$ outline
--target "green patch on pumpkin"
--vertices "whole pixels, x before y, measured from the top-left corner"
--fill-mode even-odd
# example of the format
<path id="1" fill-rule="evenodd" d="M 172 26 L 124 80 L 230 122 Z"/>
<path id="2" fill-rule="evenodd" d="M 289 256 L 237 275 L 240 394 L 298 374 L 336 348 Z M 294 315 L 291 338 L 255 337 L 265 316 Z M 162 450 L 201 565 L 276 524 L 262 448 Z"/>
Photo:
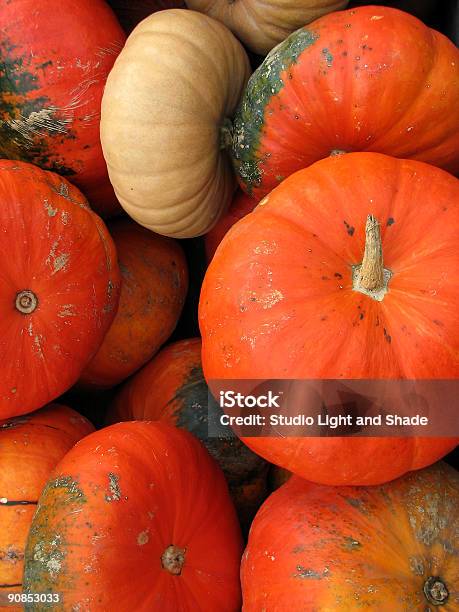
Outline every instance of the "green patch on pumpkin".
<path id="1" fill-rule="evenodd" d="M 69 126 L 69 120 L 60 115 L 59 111 L 46 96 L 38 95 L 41 86 L 37 70 L 52 64 L 51 60 L 38 66 L 32 66 L 33 56 L 29 54 L 20 54 L 18 45 L 14 45 L 7 39 L 2 39 L 0 45 L 0 154 L 2 158 L 31 162 L 45 169 L 53 171 L 65 176 L 71 176 L 76 174 L 75 170 L 65 165 L 64 161 L 55 155 L 50 146 L 54 140 L 58 142 L 65 139 L 74 140 L 76 136 Z"/>
<path id="2" fill-rule="evenodd" d="M 319 38 L 317 32 L 304 28 L 295 32 L 270 52 L 263 62 L 250 78 L 245 92 L 235 116 L 233 126 L 233 136 L 232 155 L 235 168 L 248 193 L 252 195 L 253 189 L 261 183 L 262 175 L 260 164 L 263 160 L 256 157 L 264 124 L 266 108 L 273 97 L 280 92 L 284 85 L 282 74 L 296 62 L 305 49 L 312 46 Z"/>

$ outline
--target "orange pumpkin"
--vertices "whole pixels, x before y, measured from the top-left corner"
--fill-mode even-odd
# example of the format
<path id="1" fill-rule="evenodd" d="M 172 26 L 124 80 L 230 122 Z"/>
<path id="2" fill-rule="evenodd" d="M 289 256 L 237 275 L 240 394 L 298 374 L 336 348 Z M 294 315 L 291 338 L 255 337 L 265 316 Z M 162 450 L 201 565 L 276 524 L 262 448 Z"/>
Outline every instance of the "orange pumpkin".
<path id="1" fill-rule="evenodd" d="M 139 372 L 126 383 L 116 397 L 112 407 L 108 414 L 108 422 L 112 423 L 131 420 L 159 420 L 190 431 L 201 441 L 223 470 L 229 486 L 231 496 L 235 504 L 240 521 L 244 528 L 248 528 L 254 515 L 267 493 L 267 464 L 263 459 L 251 451 L 236 436 L 228 437 L 209 435 L 209 421 L 216 421 L 220 412 L 216 404 L 208 404 L 209 391 L 202 372 L 201 361 L 201 341 L 199 337 L 173 343 L 163 349 Z"/>
<path id="2" fill-rule="evenodd" d="M 440 463 L 382 486 L 364 488 L 319 486 L 295 477 L 268 498 L 254 520 L 241 568 L 244 612 L 259 612 L 263 610 L 283 610 L 333 612 L 354 612 L 361 609 L 388 611 L 454 611 L 458 609 L 459 589 L 459 473 L 445 464 Z"/>
<path id="3" fill-rule="evenodd" d="M 400 160 L 378 154 L 356 153 L 328 158 L 289 177 L 225 235 L 207 271 L 201 293 L 199 318 L 203 342 L 203 369 L 207 381 L 222 379 L 456 379 L 459 374 L 459 328 L 457 321 L 459 290 L 455 271 L 459 269 L 459 253 L 456 247 L 459 240 L 459 180 L 441 170 L 416 161 Z M 251 448 L 270 461 L 315 482 L 330 484 L 378 484 L 437 461 L 458 443 L 455 438 L 297 438 L 253 437 L 243 439 Z M 365 251 L 365 220 L 371 212 L 380 223 L 385 274 L 379 259 L 377 287 L 359 283 L 365 266 L 360 267 Z"/>
<path id="4" fill-rule="evenodd" d="M 52 470 L 58 462 L 77 441 L 94 430 L 93 426 L 82 416 L 68 407 L 57 404 L 51 404 L 45 408 L 28 415 L 0 421 L 0 596 L 14 590 L 21 590 L 25 544 L 32 519 L 41 492 Z"/>
<path id="5" fill-rule="evenodd" d="M 251 77 L 234 119 L 233 140 L 233 158 L 242 189 L 261 198 L 292 173 L 336 152 L 369 151 L 426 162 L 459 174 L 459 51 L 452 42 L 407 13 L 386 7 L 365 6 L 350 10 L 333 12 L 296 31 L 273 50 Z"/>
<path id="6" fill-rule="evenodd" d="M 222 216 L 216 224 L 205 236 L 205 248 L 207 261 L 210 262 L 218 246 L 225 235 L 232 226 L 239 220 L 251 212 L 257 204 L 258 200 L 246 194 L 245 192 L 238 190 L 232 201 L 231 205 L 227 213 Z"/>
<path id="7" fill-rule="evenodd" d="M 109 224 L 109 230 L 117 248 L 118 259 L 122 280 L 119 308 L 114 320 L 99 350 L 83 372 L 80 380 L 81 386 L 103 388 L 112 387 L 128 377 L 148 361 L 173 332 L 182 310 L 188 287 L 188 274 L 185 256 L 178 242 L 157 235 L 141 227 L 128 219 L 120 219 Z"/>
<path id="8" fill-rule="evenodd" d="M 185 610 L 234 612 L 240 608 L 239 568 L 242 551 L 242 540 L 234 509 L 221 471 L 199 442 L 189 433 L 163 423 L 134 422 L 117 424 L 101 430 L 80 441 L 56 467 L 41 496 L 31 529 L 26 551 L 24 580 L 25 592 L 58 592 L 63 594 L 66 610 L 82 608 L 96 612 L 111 610 L 135 610 L 139 612 Z"/>
<path id="9" fill-rule="evenodd" d="M 111 186 L 102 152 L 99 133 L 101 101 L 106 79 L 118 54 L 125 42 L 125 36 L 113 13 L 104 0 L 61 0 L 54 4 L 46 0 L 0 0 L 0 157 L 30 162 L 66 177 L 83 191 L 94 209 L 103 216 L 109 216 L 121 210 Z"/>
<path id="10" fill-rule="evenodd" d="M 83 369 L 98 349 L 115 316 L 119 297 L 119 275 L 115 247 L 103 222 L 89 207 L 81 193 L 63 178 L 32 165 L 21 162 L 2 160 L 0 164 L 0 250 L 4 255 L 0 277 L 0 360 L 3 366 L 0 381 L 0 418 L 7 418 L 37 409 L 59 396 L 76 382 Z"/>

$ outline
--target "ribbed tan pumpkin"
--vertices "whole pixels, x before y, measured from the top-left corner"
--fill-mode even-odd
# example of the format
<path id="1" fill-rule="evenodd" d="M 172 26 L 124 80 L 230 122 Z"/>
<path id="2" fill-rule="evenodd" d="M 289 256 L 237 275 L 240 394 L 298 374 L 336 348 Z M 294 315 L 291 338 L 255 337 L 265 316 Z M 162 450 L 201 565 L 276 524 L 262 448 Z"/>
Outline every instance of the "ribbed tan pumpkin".
<path id="1" fill-rule="evenodd" d="M 346 7 L 349 0 L 186 0 L 187 6 L 191 9 L 200 11 L 224 23 L 250 50 L 260 55 L 265 55 L 275 46 L 286 38 L 294 31 L 306 25 L 327 13 Z"/>
<path id="2" fill-rule="evenodd" d="M 192 237 L 205 233 L 212 227 L 231 199 L 235 186 L 231 164 L 226 149 L 228 120 L 234 113 L 250 72 L 248 58 L 242 46 L 224 25 L 200 13 L 183 9 L 171 9 L 152 14 L 134 29 L 108 78 L 102 105 L 101 139 L 111 181 L 122 206 L 135 221 L 159 234 L 180 238 Z"/>

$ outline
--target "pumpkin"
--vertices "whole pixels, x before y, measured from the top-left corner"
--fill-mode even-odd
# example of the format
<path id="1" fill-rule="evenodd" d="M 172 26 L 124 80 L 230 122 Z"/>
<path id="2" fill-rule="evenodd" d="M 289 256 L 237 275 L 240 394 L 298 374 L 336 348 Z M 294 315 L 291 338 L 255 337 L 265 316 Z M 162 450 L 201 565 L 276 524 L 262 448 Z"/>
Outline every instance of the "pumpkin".
<path id="1" fill-rule="evenodd" d="M 459 106 L 456 102 L 459 96 L 459 51 L 445 36 L 426 27 L 413 16 L 390 8 L 368 6 L 328 15 L 297 31 L 272 51 L 251 78 L 235 117 L 233 133 L 233 157 L 240 184 L 244 190 L 260 198 L 268 193 L 287 176 L 321 159 L 340 152 L 365 151 L 378 152 L 402 158 L 412 158 L 438 166 L 454 173 L 459 172 Z"/>
<path id="2" fill-rule="evenodd" d="M 230 428 L 218 425 L 218 419 L 221 412 L 216 403 L 208 403 L 209 391 L 203 376 L 201 364 L 201 338 L 192 338 L 173 343 L 164 348 L 138 373 L 126 383 L 116 397 L 108 414 L 108 422 L 135 420 L 145 420 L 162 421 L 188 430 L 203 442 L 207 449 L 223 470 L 242 525 L 247 528 L 266 494 L 267 464 L 263 459 L 248 449 L 232 432 Z M 217 433 L 226 434 L 219 437 Z"/>
<path id="3" fill-rule="evenodd" d="M 108 3 L 113 9 L 125 31 L 129 34 L 140 22 L 151 14 L 157 11 L 173 8 L 185 8 L 184 0 L 108 0 Z"/>
<path id="4" fill-rule="evenodd" d="M 231 204 L 230 208 L 226 214 L 221 217 L 217 223 L 205 236 L 205 248 L 207 261 L 210 262 L 215 252 L 223 237 L 232 226 L 240 219 L 252 211 L 258 202 L 257 200 L 251 197 L 239 189 L 235 195 Z"/>
<path id="5" fill-rule="evenodd" d="M 108 388 L 117 384 L 132 374 L 148 361 L 168 338 L 175 328 L 185 300 L 188 283 L 188 276 L 186 260 L 180 245 L 171 239 L 158 236 L 139 226 L 128 219 L 120 219 L 111 223 L 108 228 L 115 243 L 122 280 L 119 308 L 114 320 L 101 346 L 80 377 L 80 384 L 87 387 Z"/>
<path id="6" fill-rule="evenodd" d="M 0 421 L 0 533 L 0 596 L 21 587 L 25 544 L 31 521 L 37 505 L 38 498 L 52 470 L 58 462 L 77 441 L 94 430 L 90 422 L 70 408 L 55 403 L 29 415 Z"/>
<path id="7" fill-rule="evenodd" d="M 84 367 L 98 349 L 115 315 L 119 296 L 119 273 L 114 245 L 103 222 L 88 206 L 82 194 L 63 178 L 24 162 L 1 160 L 0 166 L 0 251 L 5 254 L 2 266 L 0 289 L 0 359 L 3 368 L 0 380 L 0 419 L 26 413 L 42 406 L 57 397 L 75 383 Z"/>
<path id="8" fill-rule="evenodd" d="M 456 245 L 459 239 L 459 181 L 442 170 L 417 161 L 397 159 L 374 153 L 354 153 L 328 158 L 292 175 L 268 195 L 251 214 L 238 222 L 223 239 L 205 275 L 199 307 L 203 369 L 208 384 L 223 379 L 372 379 L 456 379 L 459 373 L 458 352 L 458 286 L 453 271 L 459 268 L 459 256 Z M 311 481 L 327 484 L 369 485 L 384 482 L 437 461 L 457 444 L 457 438 L 365 437 L 252 437 L 243 440 L 262 457 Z M 372 246 L 379 258 L 363 255 Z M 366 238 L 366 225 L 374 235 Z M 369 212 L 373 221 L 365 223 Z M 374 268 L 376 276 L 367 275 Z"/>
<path id="9" fill-rule="evenodd" d="M 445 464 L 440 464 L 412 473 L 391 483 L 376 487 L 331 487 L 316 485 L 295 477 L 268 498 L 254 520 L 241 566 L 244 612 L 258 612 L 262 610 L 309 610 L 353 612 L 357 609 L 385 610 L 456 610 L 459 596 L 459 535 L 457 529 L 459 518 L 459 473 Z"/>
<path id="10" fill-rule="evenodd" d="M 106 78 L 125 40 L 125 36 L 113 13 L 103 0 L 63 0 L 53 7 L 48 0 L 0 0 L 0 53 L 2 60 L 0 67 L 0 157 L 30 162 L 65 176 L 83 191 L 97 211 L 107 215 L 118 211 L 119 207 L 110 184 L 100 144 L 99 130 L 101 98 Z"/>
<path id="11" fill-rule="evenodd" d="M 122 207 L 135 221 L 159 234 L 180 238 L 197 236 L 209 230 L 229 203 L 235 188 L 235 182 L 227 149 L 229 119 L 233 115 L 249 75 L 249 61 L 241 45 L 225 26 L 202 14 L 182 9 L 171 9 L 157 12 L 143 21 L 129 37 L 108 78 L 102 104 L 101 139 L 111 181 Z"/>
<path id="12" fill-rule="evenodd" d="M 285 0 L 278 2 L 263 3 L 259 0 L 241 0 L 237 2 L 225 0 L 186 0 L 187 6 L 191 9 L 200 11 L 222 22 L 253 52 L 260 55 L 264 55 L 294 31 L 315 20 L 327 13 L 346 7 L 348 0 Z"/>
<path id="13" fill-rule="evenodd" d="M 240 608 L 239 568 L 242 551 L 241 534 L 221 471 L 199 442 L 189 433 L 163 423 L 134 422 L 117 424 L 94 433 L 79 442 L 58 464 L 43 491 L 31 528 L 26 550 L 24 580 L 24 592 L 61 592 L 67 609 L 82 607 L 95 612 L 105 610 L 192 610 L 234 612 Z"/>

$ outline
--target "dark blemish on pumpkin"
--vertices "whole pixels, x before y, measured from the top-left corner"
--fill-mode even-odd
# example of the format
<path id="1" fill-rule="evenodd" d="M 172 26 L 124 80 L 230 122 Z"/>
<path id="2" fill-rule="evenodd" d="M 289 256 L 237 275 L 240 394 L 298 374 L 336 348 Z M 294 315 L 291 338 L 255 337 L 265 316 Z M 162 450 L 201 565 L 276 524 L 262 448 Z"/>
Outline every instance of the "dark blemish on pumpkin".
<path id="1" fill-rule="evenodd" d="M 257 298 L 253 296 L 249 298 L 249 301 L 256 302 L 257 300 Z"/>
<path id="2" fill-rule="evenodd" d="M 324 56 L 326 60 L 327 64 L 328 67 L 332 67 L 333 61 L 333 56 L 330 52 L 328 48 L 324 48 L 323 50 L 322 48 L 322 53 Z"/>
<path id="3" fill-rule="evenodd" d="M 352 26 L 352 24 L 348 24 L 350 23 L 346 24 L 343 26 L 346 28 L 351 28 Z"/>
<path id="4" fill-rule="evenodd" d="M 447 207 L 443 207 L 442 209 L 443 211 L 447 211 L 449 209 Z"/>
<path id="5" fill-rule="evenodd" d="M 321 279 L 326 281 L 330 280 L 330 278 L 326 276 L 322 276 Z"/>
<path id="6" fill-rule="evenodd" d="M 292 553 L 295 554 L 299 554 L 304 552 L 305 550 L 305 549 L 304 545 L 297 545 L 292 549 Z"/>
<path id="7" fill-rule="evenodd" d="M 386 225 L 389 226 L 393 225 L 395 223 L 395 219 L 393 217 L 389 217 L 387 221 Z"/>
<path id="8" fill-rule="evenodd" d="M 299 120 L 300 118 L 300 116 L 296 114 L 295 113 L 294 118 L 295 120 Z"/>
<path id="9" fill-rule="evenodd" d="M 318 235 L 314 233 L 311 235 L 315 238 L 318 238 Z"/>
<path id="10" fill-rule="evenodd" d="M 346 497 L 345 500 L 347 503 L 356 509 L 363 514 L 367 516 L 369 515 L 369 513 L 361 499 L 349 497 Z"/>
<path id="11" fill-rule="evenodd" d="M 39 64 L 35 67 L 40 70 L 44 70 L 47 67 L 52 65 L 52 61 L 50 60 L 48 60 L 42 63 L 43 64 Z"/>
<path id="12" fill-rule="evenodd" d="M 341 279 L 343 278 L 342 274 L 341 274 L 337 272 L 334 275 L 336 278 Z"/>
<path id="13" fill-rule="evenodd" d="M 122 496 L 121 491 L 119 485 L 119 476 L 115 474 L 110 472 L 108 473 L 109 485 L 109 489 L 110 495 L 105 495 L 105 500 L 108 502 L 116 501 L 120 501 Z"/>
<path id="14" fill-rule="evenodd" d="M 315 44 L 319 38 L 319 34 L 307 28 L 303 28 L 293 33 L 277 46 L 274 53 L 269 54 L 249 79 L 244 95 L 235 114 L 233 125 L 232 154 L 234 165 L 238 175 L 244 184 L 249 194 L 253 193 L 253 188 L 257 186 L 262 182 L 263 172 L 260 159 L 257 155 L 264 128 L 265 116 L 271 101 L 283 88 L 293 65 L 297 63 L 298 59 L 305 50 Z"/>
<path id="15" fill-rule="evenodd" d="M 384 328 L 383 327 L 384 336 L 387 342 L 390 343 L 391 343 L 391 336 L 388 334 L 386 329 Z"/>
<path id="16" fill-rule="evenodd" d="M 362 320 L 364 319 L 364 314 L 363 312 L 359 314 L 359 319 Z"/>
<path id="17" fill-rule="evenodd" d="M 347 57 L 348 56 L 348 52 L 346 51 L 345 50 L 342 54 L 343 57 Z"/>
<path id="18" fill-rule="evenodd" d="M 346 226 L 346 230 L 349 235 L 352 236 L 354 235 L 355 229 L 354 227 L 349 224 L 345 221 L 343 221 L 344 225 Z"/>
<path id="19" fill-rule="evenodd" d="M 376 317 L 376 325 L 377 327 L 381 324 L 380 323 L 379 317 Z"/>
<path id="20" fill-rule="evenodd" d="M 436 325 L 442 327 L 445 325 L 440 321 L 436 319 L 434 319 L 433 322 Z"/>
<path id="21" fill-rule="evenodd" d="M 298 573 L 293 575 L 296 578 L 321 580 L 323 576 L 319 573 L 311 569 L 304 568 L 303 566 L 297 564 L 296 568 Z"/>
<path id="22" fill-rule="evenodd" d="M 241 304 L 239 308 L 240 310 L 240 312 L 244 312 L 248 309 L 247 308 L 245 305 Z"/>
<path id="23" fill-rule="evenodd" d="M 325 315 L 321 317 L 320 320 L 323 321 L 327 320 L 329 318 Z"/>
<path id="24" fill-rule="evenodd" d="M 344 549 L 350 551 L 357 550 L 361 548 L 362 547 L 361 543 L 353 538 L 348 536 L 344 538 Z"/>
<path id="25" fill-rule="evenodd" d="M 3 562 L 14 565 L 19 561 L 24 560 L 24 553 L 15 549 L 11 545 L 4 551 L 0 549 L 0 562 Z"/>

